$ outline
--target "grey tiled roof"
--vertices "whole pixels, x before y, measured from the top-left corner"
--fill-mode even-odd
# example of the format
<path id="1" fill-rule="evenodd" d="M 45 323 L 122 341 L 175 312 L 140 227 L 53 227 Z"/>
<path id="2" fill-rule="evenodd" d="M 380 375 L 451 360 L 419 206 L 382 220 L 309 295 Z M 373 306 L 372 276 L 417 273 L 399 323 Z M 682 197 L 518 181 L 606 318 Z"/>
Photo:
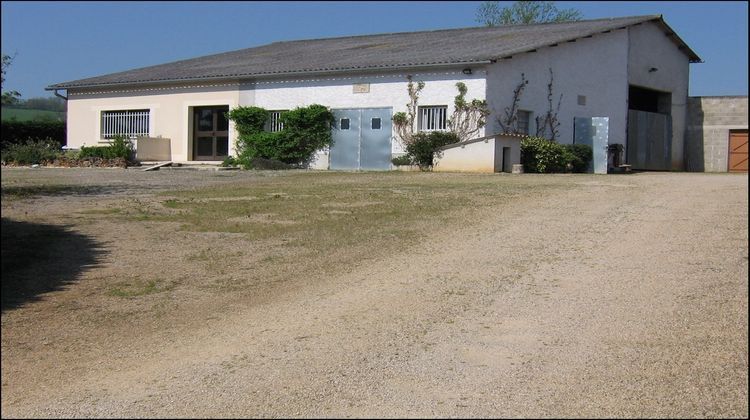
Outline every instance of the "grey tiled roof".
<path id="1" fill-rule="evenodd" d="M 51 85 L 47 89 L 58 89 L 196 80 L 226 79 L 231 80 L 250 79 L 261 77 L 326 72 L 346 71 L 351 72 L 381 69 L 389 69 L 485 62 L 559 43 L 626 27 L 648 21 L 657 21 L 693 62 L 701 60 L 663 21 L 660 15 L 649 15 L 562 23 L 469 28 L 403 33 L 394 33 L 334 38 L 279 42 L 257 47 L 228 52 Z"/>

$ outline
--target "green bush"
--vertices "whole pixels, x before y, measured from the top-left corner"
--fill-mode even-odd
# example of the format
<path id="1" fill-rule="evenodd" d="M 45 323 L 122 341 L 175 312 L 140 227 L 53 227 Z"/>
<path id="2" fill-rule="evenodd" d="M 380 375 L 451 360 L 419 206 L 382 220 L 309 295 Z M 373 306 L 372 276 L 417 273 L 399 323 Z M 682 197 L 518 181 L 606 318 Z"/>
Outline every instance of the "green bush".
<path id="1" fill-rule="evenodd" d="M 247 169 L 255 167 L 253 163 L 256 159 L 279 162 L 291 167 L 306 167 L 312 159 L 315 152 L 332 144 L 331 125 L 334 120 L 332 112 L 324 106 L 315 104 L 307 107 L 300 107 L 284 113 L 279 117 L 284 127 L 281 131 L 271 133 L 263 131 L 268 114 L 266 110 L 256 107 L 239 107 L 234 109 L 227 114 L 228 118 L 236 124 L 239 134 L 237 145 L 238 154 L 237 161 L 242 167 Z"/>
<path id="2" fill-rule="evenodd" d="M 396 157 L 391 160 L 394 165 L 399 166 L 412 165 L 412 161 L 410 156 L 408 155 L 402 155 L 397 157 Z"/>
<path id="3" fill-rule="evenodd" d="M 89 158 L 96 158 L 111 159 L 122 158 L 131 161 L 134 151 L 132 143 L 124 138 L 123 136 L 115 136 L 109 146 L 82 146 L 78 154 L 78 158 L 82 159 Z"/>
<path id="4" fill-rule="evenodd" d="M 233 167 L 238 165 L 238 163 L 236 159 L 232 156 L 228 156 L 222 161 L 221 166 L 222 167 Z"/>
<path id="5" fill-rule="evenodd" d="M 1 132 L 0 135 L 0 148 L 4 149 L 13 144 L 27 144 L 29 139 L 35 139 L 40 140 L 45 139 L 49 139 L 61 145 L 66 145 L 66 123 L 63 121 L 25 121 L 5 120 L 0 123 Z"/>
<path id="6" fill-rule="evenodd" d="M 262 170 L 281 170 L 292 169 L 295 167 L 286 163 L 273 159 L 267 159 L 256 157 L 250 161 L 250 168 Z"/>
<path id="7" fill-rule="evenodd" d="M 265 109 L 258 107 L 251 106 L 249 107 L 238 107 L 233 109 L 226 115 L 228 119 L 234 122 L 237 129 L 240 134 L 249 134 L 263 131 L 269 115 Z"/>
<path id="8" fill-rule="evenodd" d="M 584 173 L 588 172 L 589 164 L 593 157 L 593 152 L 590 146 L 582 144 L 567 144 L 563 146 L 571 153 L 572 157 L 570 163 L 572 166 L 572 171 L 576 173 Z"/>
<path id="9" fill-rule="evenodd" d="M 459 141 L 458 136 L 452 132 L 443 132 L 435 131 L 433 132 L 420 132 L 414 135 L 411 142 L 406 145 L 406 151 L 410 161 L 419 166 L 423 170 L 428 170 L 433 166 L 435 157 L 439 158 L 441 154 L 437 149 L 446 145 L 455 143 Z"/>
<path id="10" fill-rule="evenodd" d="M 2 161 L 12 163 L 23 165 L 36 164 L 42 163 L 46 161 L 52 161 L 62 155 L 61 145 L 56 141 L 50 138 L 42 140 L 36 139 L 29 139 L 24 143 L 8 145 L 2 152 Z"/>
<path id="11" fill-rule="evenodd" d="M 590 146 L 578 144 L 572 145 L 567 144 L 565 145 L 539 137 L 527 137 L 521 141 L 521 161 L 526 172 L 535 173 L 587 172 L 589 163 L 592 157 L 592 151 Z"/>

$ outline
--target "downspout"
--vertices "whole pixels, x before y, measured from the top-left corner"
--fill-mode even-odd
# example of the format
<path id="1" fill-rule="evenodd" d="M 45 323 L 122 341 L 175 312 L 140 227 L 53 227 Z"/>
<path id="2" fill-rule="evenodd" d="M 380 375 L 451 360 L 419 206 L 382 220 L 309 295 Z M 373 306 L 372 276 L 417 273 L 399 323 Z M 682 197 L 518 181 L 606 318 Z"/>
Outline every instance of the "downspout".
<path id="1" fill-rule="evenodd" d="M 65 142 L 66 144 L 62 147 L 64 150 L 67 149 L 67 106 L 68 97 L 59 94 L 57 89 L 54 90 L 54 95 L 57 97 L 61 98 L 66 101 L 66 119 L 65 124 L 66 122 L 65 128 L 66 140 Z"/>
<path id="2" fill-rule="evenodd" d="M 69 98 L 58 93 L 58 89 L 55 89 L 54 91 L 54 95 L 65 100 L 66 102 L 68 99 Z"/>

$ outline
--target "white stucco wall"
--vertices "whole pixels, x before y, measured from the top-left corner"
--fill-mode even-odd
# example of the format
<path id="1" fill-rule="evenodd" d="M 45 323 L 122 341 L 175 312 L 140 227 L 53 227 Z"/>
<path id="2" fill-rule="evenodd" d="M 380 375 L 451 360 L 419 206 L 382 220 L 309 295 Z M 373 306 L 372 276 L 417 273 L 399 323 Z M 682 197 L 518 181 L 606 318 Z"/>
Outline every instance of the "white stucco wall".
<path id="1" fill-rule="evenodd" d="M 682 169 L 688 77 L 688 59 L 664 34 L 656 24 L 649 23 L 539 49 L 488 65 L 472 65 L 472 75 L 462 74 L 463 67 L 409 72 L 387 72 L 356 75 L 305 77 L 183 87 L 166 86 L 131 90 L 115 89 L 103 91 L 75 89 L 69 91 L 68 116 L 68 144 L 72 147 L 97 144 L 100 140 L 100 113 L 107 110 L 147 109 L 151 111 L 151 135 L 170 138 L 174 161 L 190 160 L 191 107 L 212 105 L 259 106 L 269 110 L 291 109 L 316 103 L 333 108 L 359 108 L 392 107 L 392 113 L 407 111 L 407 75 L 411 73 L 414 81 L 425 81 L 425 87 L 420 94 L 419 105 L 448 105 L 448 116 L 452 113 L 457 81 L 464 82 L 468 88 L 467 99 L 486 99 L 491 110 L 487 127 L 476 136 L 492 135 L 501 131 L 497 120 L 511 104 L 513 92 L 524 74 L 529 82 L 519 102 L 519 109 L 531 112 L 530 135 L 536 132 L 535 117 L 543 115 L 549 108 L 547 87 L 550 67 L 554 73 L 553 106 L 557 105 L 559 94 L 564 95 L 558 117 L 560 124 L 558 142 L 573 143 L 574 117 L 609 117 L 609 143 L 626 143 L 628 84 L 672 92 L 672 111 L 674 140 L 672 157 L 674 169 Z M 230 155 L 235 151 L 236 131 L 230 122 Z M 392 134 L 392 153 L 403 153 L 403 146 Z M 315 168 L 327 168 L 327 156 L 322 152 Z M 369 84 L 369 92 L 355 93 L 354 85 Z M 660 68 L 658 72 L 647 72 L 650 67 Z M 579 104 L 579 96 L 586 98 L 584 105 Z"/>
<path id="2" fill-rule="evenodd" d="M 192 135 L 190 108 L 198 106 L 227 105 L 231 108 L 236 107 L 239 101 L 238 83 L 203 86 L 181 87 L 156 87 L 145 89 L 119 90 L 70 90 L 67 111 L 68 116 L 67 143 L 69 147 L 75 148 L 98 145 L 101 140 L 101 111 L 117 110 L 150 109 L 150 136 L 169 138 L 171 142 L 172 160 L 177 161 L 188 161 L 191 157 L 189 151 L 189 140 Z M 232 123 L 229 127 L 230 147 L 230 154 L 233 154 L 236 133 Z"/>
<path id="3" fill-rule="evenodd" d="M 653 22 L 647 22 L 629 28 L 628 65 L 628 80 L 629 84 L 665 92 L 672 92 L 671 103 L 672 129 L 673 138 L 672 145 L 672 170 L 684 170 L 684 150 L 687 112 L 687 103 L 689 79 L 689 57 L 678 49 L 677 45 L 665 35 L 663 29 Z M 652 67 L 659 70 L 649 72 Z"/>
<path id="4" fill-rule="evenodd" d="M 485 99 L 485 72 L 480 66 L 472 67 L 472 75 L 464 75 L 460 69 L 422 72 L 379 74 L 355 76 L 309 78 L 290 80 L 263 80 L 241 85 L 239 96 L 240 105 L 262 107 L 268 110 L 286 110 L 313 104 L 319 104 L 335 109 L 393 107 L 393 113 L 406 112 L 406 105 L 409 101 L 407 90 L 407 75 L 411 73 L 415 86 L 418 81 L 425 81 L 425 87 L 419 94 L 418 106 L 448 105 L 448 117 L 454 110 L 453 101 L 458 92 L 455 85 L 458 81 L 465 83 L 468 89 L 466 100 Z M 403 146 L 393 133 L 392 141 L 392 153 L 403 153 Z M 369 93 L 354 93 L 354 84 L 369 84 Z M 483 129 L 475 137 L 484 135 Z"/>
<path id="5" fill-rule="evenodd" d="M 553 70 L 553 106 L 556 108 L 561 92 L 563 96 L 558 118 L 560 123 L 558 143 L 573 143 L 574 128 L 574 117 L 610 117 L 609 143 L 625 143 L 627 116 L 627 98 L 628 94 L 627 75 L 628 64 L 627 60 L 628 32 L 624 29 L 549 47 L 540 48 L 535 52 L 523 53 L 508 59 L 502 59 L 487 68 L 487 98 L 492 114 L 488 121 L 488 134 L 496 133 L 501 131 L 497 118 L 505 115 L 504 109 L 512 104 L 513 92 L 521 80 L 521 72 L 529 82 L 519 101 L 519 109 L 532 112 L 529 130 L 532 136 L 536 131 L 535 117 L 545 115 L 549 107 L 547 86 L 550 79 L 549 68 Z M 578 105 L 578 95 L 585 96 L 585 105 Z"/>

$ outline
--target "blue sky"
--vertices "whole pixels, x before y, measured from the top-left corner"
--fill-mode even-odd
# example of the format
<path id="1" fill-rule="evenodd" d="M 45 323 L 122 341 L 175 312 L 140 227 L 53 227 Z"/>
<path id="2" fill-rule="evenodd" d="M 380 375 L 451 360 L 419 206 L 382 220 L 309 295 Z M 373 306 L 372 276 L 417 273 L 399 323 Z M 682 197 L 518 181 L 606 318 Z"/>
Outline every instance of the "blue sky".
<path id="1" fill-rule="evenodd" d="M 2 1 L 2 54 L 17 54 L 2 90 L 17 90 L 26 98 L 52 95 L 43 89 L 51 84 L 216 53 L 261 45 L 277 41 L 392 32 L 401 32 L 478 26 L 475 17 L 480 1 L 434 2 L 125 2 L 38 2 Z M 748 2 L 560 2 L 557 7 L 580 9 L 585 19 L 654 14 L 662 14 L 667 22 L 706 63 L 691 64 L 690 96 L 724 95 L 748 95 Z"/>

